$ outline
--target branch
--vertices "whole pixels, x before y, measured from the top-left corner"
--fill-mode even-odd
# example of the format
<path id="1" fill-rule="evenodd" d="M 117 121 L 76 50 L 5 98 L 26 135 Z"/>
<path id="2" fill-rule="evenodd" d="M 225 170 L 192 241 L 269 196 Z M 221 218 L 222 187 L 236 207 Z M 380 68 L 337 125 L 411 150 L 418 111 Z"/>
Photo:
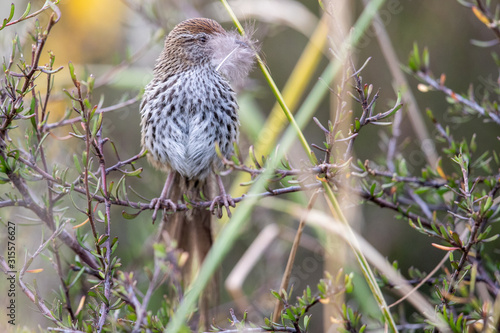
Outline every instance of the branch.
<path id="1" fill-rule="evenodd" d="M 14 186 L 20 193 L 24 200 L 19 202 L 34 213 L 48 226 L 50 230 L 55 231 L 54 221 L 49 218 L 46 210 L 41 206 L 36 203 L 25 182 L 19 175 L 11 170 L 7 170 L 6 174 Z M 78 241 L 65 230 L 62 230 L 58 235 L 59 238 L 69 247 L 89 266 L 94 269 L 98 269 L 98 266 L 93 255 L 81 246 Z M 0 150 L 0 156 L 6 160 L 7 157 L 4 150 Z M 56 182 L 58 182 L 52 177 L 46 178 Z M 42 172 L 47 175 L 49 174 L 38 168 Z M 22 160 L 21 156 L 18 160 Z"/>
<path id="2" fill-rule="evenodd" d="M 133 104 L 140 100 L 140 95 L 120 103 L 107 107 L 102 108 L 98 108 L 94 113 L 97 114 L 109 112 L 117 110 Z M 50 130 L 59 127 L 63 126 L 68 125 L 82 121 L 81 115 L 70 119 L 63 119 L 57 122 L 49 124 L 44 125 L 43 128 L 45 130 Z"/>
<path id="3" fill-rule="evenodd" d="M 487 6 L 485 6 L 481 0 L 476 0 L 477 8 L 488 18 L 489 22 L 491 22 L 488 26 L 494 33 L 495 34 L 497 39 L 500 41 L 500 30 L 498 24 L 498 20 L 490 11 Z"/>
<path id="4" fill-rule="evenodd" d="M 399 176 L 393 172 L 387 171 L 380 171 L 369 167 L 369 160 L 365 160 L 364 166 L 369 174 L 373 176 L 377 176 L 386 178 L 390 178 L 393 181 L 407 183 L 412 183 L 421 186 L 436 188 L 440 188 L 448 184 L 448 182 L 443 180 L 425 180 L 421 178 L 417 177 L 409 177 Z"/>
<path id="5" fill-rule="evenodd" d="M 47 38 L 53 26 L 56 24 L 59 17 L 55 18 L 56 15 L 53 13 L 50 18 L 44 33 L 38 33 L 35 45 L 32 46 L 32 59 L 30 69 L 26 74 L 23 70 L 24 83 L 22 87 L 19 91 L 13 88 L 11 89 L 17 92 L 19 96 L 15 97 L 15 93 L 11 96 L 12 102 L 12 108 L 5 118 L 0 128 L 0 138 L 5 140 L 8 129 L 12 121 L 16 116 L 23 103 L 23 99 L 29 90 L 28 89 L 32 83 L 32 80 L 35 74 L 40 68 L 38 66 L 41 54 Z M 7 70 L 7 75 L 12 73 Z M 54 4 L 52 8 L 57 8 Z"/>
<path id="6" fill-rule="evenodd" d="M 141 150 L 137 155 L 135 155 L 128 159 L 127 160 L 119 161 L 114 165 L 106 169 L 105 172 L 106 175 L 115 170 L 117 170 L 121 167 L 125 165 L 131 164 L 137 160 L 138 160 L 146 155 L 146 151 L 145 150 Z"/>
<path id="7" fill-rule="evenodd" d="M 2 200 L 4 201 L 0 201 L 0 208 L 9 207 L 17 207 L 15 206 L 22 207 L 27 207 L 27 203 L 23 200 Z"/>
<path id="8" fill-rule="evenodd" d="M 18 19 L 4 24 L 0 27 L 0 30 L 8 26 L 16 24 L 28 19 L 32 18 L 40 14 L 49 8 L 53 8 L 52 9 L 57 15 L 57 19 L 54 21 L 56 22 L 58 21 L 61 15 L 61 14 L 57 6 L 50 0 L 46 0 L 46 1 L 43 7 L 37 11 L 25 16 L 24 15 Z"/>
<path id="9" fill-rule="evenodd" d="M 40 245 L 33 255 L 26 259 L 26 261 L 24 265 L 20 271 L 18 281 L 20 286 L 22 290 L 28 297 L 39 309 L 44 315 L 56 323 L 60 323 L 60 321 L 53 316 L 51 311 L 47 307 L 44 302 L 43 298 L 40 296 L 35 287 L 35 293 L 32 292 L 23 281 L 24 275 L 35 258 L 39 256 L 40 254 L 48 245 L 51 242 L 62 232 L 67 220 L 60 224 L 59 228 L 53 232 L 51 236 L 44 242 Z"/>
<path id="10" fill-rule="evenodd" d="M 420 79 L 431 86 L 435 89 L 444 93 L 451 98 L 459 103 L 460 103 L 475 111 L 481 115 L 486 116 L 493 120 L 495 123 L 500 124 L 500 116 L 492 112 L 488 112 L 485 108 L 480 105 L 474 100 L 466 98 L 455 92 L 449 88 L 438 82 L 428 74 L 419 70 L 416 74 L 417 74 Z"/>
<path id="11" fill-rule="evenodd" d="M 284 332 L 295 333 L 297 332 L 295 328 L 289 327 L 281 327 L 279 328 L 273 328 L 271 331 L 263 328 L 254 328 L 236 329 L 220 330 L 216 332 L 227 333 L 235 333 L 256 332 Z M 203 332 L 206 333 L 211 333 L 209 332 Z"/>
<path id="12" fill-rule="evenodd" d="M 426 229 L 432 230 L 432 222 L 424 217 L 418 215 L 408 211 L 404 211 L 399 205 L 383 199 L 379 197 L 372 196 L 368 191 L 364 191 L 361 189 L 352 188 L 348 188 L 341 186 L 344 189 L 349 192 L 353 193 L 366 200 L 374 203 L 382 208 L 388 208 L 395 211 L 412 220 L 413 221 L 419 221 Z"/>
<path id="13" fill-rule="evenodd" d="M 99 168 L 101 172 L 101 188 L 104 195 L 105 213 L 105 231 L 104 236 L 108 237 L 104 245 L 106 250 L 104 264 L 104 296 L 109 302 L 102 302 L 100 311 L 98 325 L 97 323 L 98 332 L 101 332 L 106 321 L 107 316 L 110 310 L 111 282 L 112 277 L 111 256 L 111 215 L 110 211 L 111 205 L 109 198 L 108 186 L 107 183 L 107 175 L 104 156 L 103 153 L 103 145 L 106 139 L 102 139 L 101 135 L 102 127 L 98 131 L 95 139 L 93 142 L 97 157 L 99 158 Z"/>

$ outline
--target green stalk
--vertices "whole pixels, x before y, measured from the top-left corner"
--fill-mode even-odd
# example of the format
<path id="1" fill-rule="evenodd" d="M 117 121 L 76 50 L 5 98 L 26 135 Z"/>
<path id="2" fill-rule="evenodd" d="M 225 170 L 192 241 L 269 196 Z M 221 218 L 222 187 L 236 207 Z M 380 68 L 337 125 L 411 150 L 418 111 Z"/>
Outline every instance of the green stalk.
<path id="1" fill-rule="evenodd" d="M 363 253 L 359 250 L 359 246 L 349 243 L 355 255 L 366 281 L 388 325 L 393 332 L 398 332 L 396 325 L 373 273 Z M 385 0 L 374 0 L 368 4 L 356 23 L 353 32 L 347 42 L 342 44 L 340 52 L 341 58 L 347 57 L 348 48 L 355 45 L 362 36 L 364 31 L 367 29 L 378 10 Z M 318 81 L 297 113 L 297 121 L 300 128 L 304 128 L 307 123 L 312 117 L 324 96 L 328 91 L 327 86 L 324 82 Z M 350 226 L 342 211 L 335 195 L 329 183 L 323 182 L 323 186 L 326 195 L 339 219 L 351 233 L 351 239 L 356 239 Z M 343 61 L 332 61 L 327 67 L 321 76 L 325 82 L 331 82 L 338 73 L 341 68 Z M 293 128 L 289 128 L 285 133 L 283 137 L 284 144 L 280 145 L 285 152 L 290 147 L 285 143 L 293 142 L 294 134 Z M 306 153 L 310 154 L 310 150 L 306 150 Z"/>
<path id="2" fill-rule="evenodd" d="M 355 254 L 361 270 L 370 289 L 380 309 L 385 320 L 392 332 L 398 332 L 395 322 L 391 314 L 382 292 L 379 287 L 374 274 L 365 256 L 357 243 L 355 235 L 341 209 L 330 185 L 324 182 L 325 194 L 330 201 L 339 220 L 346 228 L 346 230 L 350 233 L 350 237 L 347 237 L 346 240 Z"/>
<path id="3" fill-rule="evenodd" d="M 280 92 L 262 60 L 258 57 L 259 65 L 271 88 L 291 125 L 287 130 L 282 140 L 281 148 L 275 157 L 266 163 L 266 170 L 252 186 L 249 191 L 246 199 L 236 209 L 231 220 L 221 231 L 208 254 L 200 270 L 199 274 L 186 293 L 184 298 L 168 324 L 164 332 L 174 333 L 179 331 L 183 326 L 186 319 L 195 307 L 198 299 L 217 268 L 230 250 L 243 229 L 244 224 L 258 200 L 255 194 L 259 193 L 264 187 L 265 183 L 272 175 L 272 171 L 284 155 L 290 148 L 297 136 L 310 159 L 314 164 L 316 160 L 301 130 L 311 118 L 320 102 L 328 92 L 328 86 L 323 82 L 317 83 L 300 109 L 297 113 L 298 123 L 286 105 Z M 372 271 L 362 253 L 352 245 L 365 278 L 370 287 L 386 321 L 392 331 L 397 333 L 397 328 L 381 292 L 376 282 Z M 349 47 L 356 45 L 362 35 L 369 25 L 372 19 L 385 0 L 373 0 L 365 9 L 354 26 L 354 30 L 347 41 L 343 43 L 341 50 L 341 56 L 346 58 Z M 342 223 L 351 230 L 347 221 L 329 184 L 323 181 L 326 194 L 337 214 L 341 219 Z M 343 61 L 336 60 L 329 64 L 322 75 L 324 81 L 331 82 L 342 66 Z M 221 0 L 240 33 L 244 36 L 244 30 L 226 0 Z"/>

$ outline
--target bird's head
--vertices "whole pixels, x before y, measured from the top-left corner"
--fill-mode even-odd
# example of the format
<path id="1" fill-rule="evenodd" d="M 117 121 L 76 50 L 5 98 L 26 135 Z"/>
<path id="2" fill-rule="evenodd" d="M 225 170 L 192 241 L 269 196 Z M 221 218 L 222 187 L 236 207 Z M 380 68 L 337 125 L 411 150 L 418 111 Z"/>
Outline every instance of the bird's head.
<path id="1" fill-rule="evenodd" d="M 187 70 L 193 66 L 198 66 L 216 70 L 232 83 L 238 84 L 246 77 L 254 62 L 255 50 L 254 42 L 250 38 L 244 37 L 233 31 L 228 32 L 216 21 L 205 18 L 196 18 L 186 20 L 176 25 L 166 38 L 164 50 L 159 59 L 155 71 L 155 75 L 170 75 Z"/>

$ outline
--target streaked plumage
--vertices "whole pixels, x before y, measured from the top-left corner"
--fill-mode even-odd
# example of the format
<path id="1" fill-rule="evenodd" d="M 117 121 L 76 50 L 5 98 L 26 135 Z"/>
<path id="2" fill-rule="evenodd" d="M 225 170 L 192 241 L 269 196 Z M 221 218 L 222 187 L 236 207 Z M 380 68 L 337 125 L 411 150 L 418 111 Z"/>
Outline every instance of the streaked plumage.
<path id="1" fill-rule="evenodd" d="M 202 200 L 201 191 L 206 198 L 214 199 L 213 188 L 215 173 L 223 166 L 214 149 L 217 142 L 223 155 L 229 158 L 233 152 L 233 142 L 238 141 L 239 125 L 236 95 L 230 84 L 240 84 L 252 67 L 254 51 L 251 46 L 252 42 L 234 32 L 227 32 L 216 22 L 210 19 L 198 18 L 184 21 L 177 25 L 167 36 L 164 49 L 157 61 L 154 71 L 154 78 L 146 87 L 140 108 L 141 118 L 142 146 L 148 150 L 148 160 L 156 167 L 169 173 L 162 195 L 155 203 L 162 202 L 169 198 L 175 204 L 186 194 L 192 202 Z M 189 276 L 194 263 L 200 263 L 205 257 L 212 243 L 210 211 L 196 207 L 186 212 L 178 212 L 170 216 L 164 215 L 166 229 L 179 248 L 190 254 L 190 262 L 184 276 Z M 206 312 L 208 299 L 205 295 L 200 304 L 201 312 L 206 325 L 208 318 Z M 227 209 L 228 201 L 224 192 L 224 203 Z"/>

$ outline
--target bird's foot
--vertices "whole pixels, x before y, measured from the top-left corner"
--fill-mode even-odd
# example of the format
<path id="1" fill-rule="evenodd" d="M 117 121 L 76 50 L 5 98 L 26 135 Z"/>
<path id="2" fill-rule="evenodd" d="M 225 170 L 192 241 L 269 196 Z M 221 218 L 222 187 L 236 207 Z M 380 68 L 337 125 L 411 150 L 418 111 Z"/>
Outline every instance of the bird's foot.
<path id="1" fill-rule="evenodd" d="M 235 207 L 235 203 L 231 196 L 227 194 L 224 193 L 224 194 L 217 196 L 213 199 L 211 204 L 210 207 L 210 212 L 215 215 L 219 218 L 221 218 L 223 214 L 222 206 L 226 208 L 226 210 L 228 217 L 232 217 L 229 207 Z"/>
<path id="2" fill-rule="evenodd" d="M 158 211 L 162 205 L 162 204 L 171 211 L 176 212 L 177 208 L 177 206 L 172 200 L 163 198 L 159 197 L 161 198 L 155 198 L 151 200 L 150 207 L 152 209 L 154 208 L 152 219 L 153 223 L 155 222 L 157 215 Z"/>

